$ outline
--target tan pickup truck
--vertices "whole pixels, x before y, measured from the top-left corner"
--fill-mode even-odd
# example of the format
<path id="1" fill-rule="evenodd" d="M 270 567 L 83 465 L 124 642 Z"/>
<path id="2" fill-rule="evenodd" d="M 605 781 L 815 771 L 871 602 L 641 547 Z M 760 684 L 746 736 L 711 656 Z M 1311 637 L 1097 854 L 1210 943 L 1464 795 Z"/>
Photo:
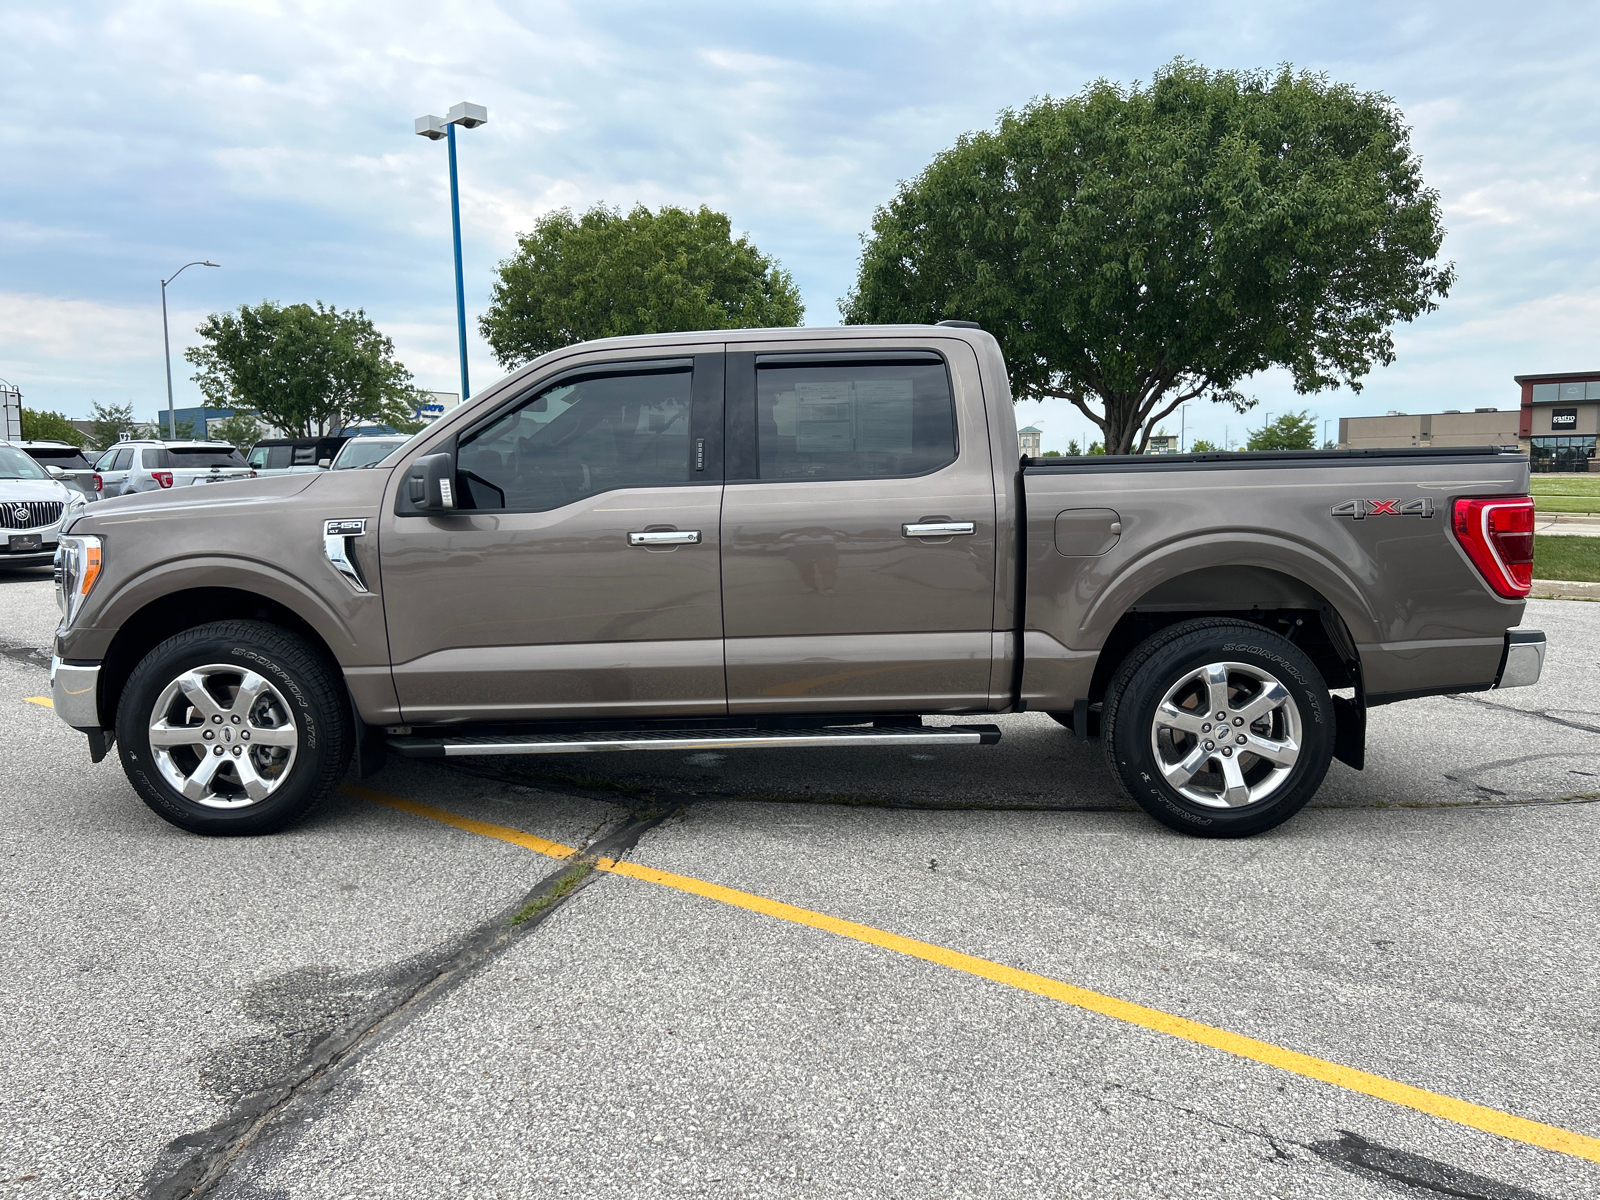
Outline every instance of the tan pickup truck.
<path id="1" fill-rule="evenodd" d="M 1153 817 L 1190 834 L 1238 837 L 1276 826 L 1311 799 L 1334 756 L 1361 766 L 1366 707 L 1413 697 L 1533 683 L 1542 668 L 1543 634 L 1518 628 L 1531 578 L 1532 515 L 1526 459 L 1494 448 L 1022 459 L 1004 364 L 996 340 L 975 327 L 948 325 L 694 332 L 580 344 L 545 356 L 451 412 L 372 469 L 297 475 L 103 501 L 72 522 L 56 559 L 62 613 L 53 672 L 55 709 L 102 757 L 115 742 L 133 788 L 166 820 L 201 833 L 257 833 L 281 828 L 323 800 L 351 766 L 368 774 L 389 754 L 448 757 L 661 749 L 990 744 L 1000 737 L 993 723 L 924 724 L 924 716 L 1046 711 L 1075 736 L 1101 740 L 1108 768 Z"/>

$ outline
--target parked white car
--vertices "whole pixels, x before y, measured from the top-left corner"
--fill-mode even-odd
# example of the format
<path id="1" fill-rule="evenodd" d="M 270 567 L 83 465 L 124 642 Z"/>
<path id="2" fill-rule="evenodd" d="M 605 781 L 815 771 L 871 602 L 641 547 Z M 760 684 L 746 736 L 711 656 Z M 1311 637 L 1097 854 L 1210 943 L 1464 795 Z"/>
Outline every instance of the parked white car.
<path id="1" fill-rule="evenodd" d="M 82 512 L 87 502 L 83 494 L 67 484 L 51 477 L 47 470 L 26 453 L 10 444 L 0 442 L 0 566 L 13 567 L 46 565 L 52 563 L 63 524 Z"/>
<path id="2" fill-rule="evenodd" d="M 150 440 L 131 440 L 118 443 L 105 451 L 95 465 L 99 495 L 106 498 L 204 483 L 213 483 L 254 477 L 254 473 L 231 444 L 219 442 L 165 442 Z"/>
<path id="3" fill-rule="evenodd" d="M 411 435 L 400 434 L 396 435 L 373 435 L 354 437 L 345 442 L 332 464 L 332 470 L 356 469 L 376 466 L 412 439 Z"/>

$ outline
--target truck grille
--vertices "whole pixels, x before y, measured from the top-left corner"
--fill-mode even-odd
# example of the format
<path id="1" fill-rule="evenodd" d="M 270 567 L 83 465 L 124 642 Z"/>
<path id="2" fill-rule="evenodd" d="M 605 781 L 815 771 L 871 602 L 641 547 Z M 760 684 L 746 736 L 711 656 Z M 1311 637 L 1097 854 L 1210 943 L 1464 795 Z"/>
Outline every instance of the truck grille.
<path id="1" fill-rule="evenodd" d="M 14 529 L 25 529 L 46 526 L 56 523 L 62 515 L 63 502 L 37 501 L 0 501 L 0 527 Z"/>

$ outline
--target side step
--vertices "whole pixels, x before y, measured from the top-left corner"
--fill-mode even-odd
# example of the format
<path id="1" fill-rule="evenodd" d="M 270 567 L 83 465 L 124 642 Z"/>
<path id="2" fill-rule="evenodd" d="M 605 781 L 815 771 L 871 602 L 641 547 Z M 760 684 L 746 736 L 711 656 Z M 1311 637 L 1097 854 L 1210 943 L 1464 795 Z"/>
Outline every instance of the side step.
<path id="1" fill-rule="evenodd" d="M 626 751 L 631 750 L 709 750 L 761 748 L 869 746 L 988 745 L 1000 742 L 1001 730 L 995 725 L 957 725 L 946 727 L 873 728 L 865 727 L 760 730 L 744 729 L 636 730 L 441 738 L 391 735 L 386 742 L 391 752 L 410 758 Z"/>

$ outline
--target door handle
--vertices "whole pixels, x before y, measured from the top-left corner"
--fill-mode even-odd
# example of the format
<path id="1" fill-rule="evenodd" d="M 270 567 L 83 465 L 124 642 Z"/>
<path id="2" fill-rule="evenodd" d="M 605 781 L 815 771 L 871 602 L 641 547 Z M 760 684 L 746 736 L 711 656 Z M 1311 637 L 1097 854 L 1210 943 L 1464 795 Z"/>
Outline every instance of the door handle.
<path id="1" fill-rule="evenodd" d="M 902 525 L 902 533 L 904 537 L 940 538 L 961 535 L 973 535 L 975 531 L 975 522 L 946 522 L 907 524 Z"/>
<path id="2" fill-rule="evenodd" d="M 701 543 L 701 531 L 686 531 L 668 530 L 658 531 L 629 532 L 628 537 L 629 545 L 635 547 L 645 547 L 668 546 Z"/>

